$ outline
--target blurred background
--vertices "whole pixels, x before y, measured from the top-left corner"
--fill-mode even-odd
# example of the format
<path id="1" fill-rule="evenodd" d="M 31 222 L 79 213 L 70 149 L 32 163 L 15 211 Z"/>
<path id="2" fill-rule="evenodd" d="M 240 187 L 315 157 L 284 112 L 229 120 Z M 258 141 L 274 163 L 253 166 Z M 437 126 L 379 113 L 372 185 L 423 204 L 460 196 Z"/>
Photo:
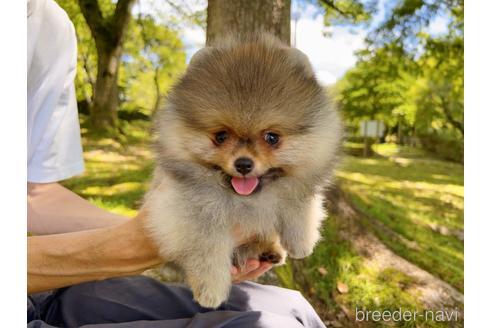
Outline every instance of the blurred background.
<path id="1" fill-rule="evenodd" d="M 464 0 L 162 0 L 56 0 L 74 22 L 78 39 L 77 98 L 87 172 L 81 176 L 65 181 L 64 185 L 101 207 L 117 213 L 132 216 L 136 214 L 142 197 L 147 188 L 153 166 L 151 122 L 154 111 L 165 104 L 168 91 L 184 70 L 193 53 L 209 42 L 227 33 L 268 30 L 309 55 L 319 80 L 336 101 L 347 128 L 344 159 L 339 167 L 332 187 L 327 191 L 329 216 L 323 227 L 323 238 L 312 257 L 291 262 L 263 276 L 263 282 L 300 290 L 311 301 L 328 327 L 461 327 L 463 323 L 464 261 L 463 207 L 464 201 L 463 170 L 464 140 Z M 360 310 L 435 311 L 416 320 L 360 321 L 356 311 Z"/>

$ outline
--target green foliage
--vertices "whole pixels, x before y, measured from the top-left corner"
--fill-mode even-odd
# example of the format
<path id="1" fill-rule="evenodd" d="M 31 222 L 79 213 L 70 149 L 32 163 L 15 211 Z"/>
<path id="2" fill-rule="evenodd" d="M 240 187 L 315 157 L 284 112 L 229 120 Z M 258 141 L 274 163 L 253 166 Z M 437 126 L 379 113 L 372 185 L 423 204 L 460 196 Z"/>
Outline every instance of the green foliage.
<path id="1" fill-rule="evenodd" d="M 172 84 L 185 68 L 185 57 L 184 46 L 176 29 L 159 22 L 152 16 L 139 16 L 130 21 L 123 48 L 122 60 L 119 69 L 118 84 L 120 92 L 121 109 L 127 112 L 137 111 L 148 116 L 152 114 L 156 107 L 162 104 L 162 100 Z M 76 0 L 56 0 L 67 13 L 75 26 L 78 40 L 78 63 L 76 81 L 77 100 L 91 104 L 97 73 L 97 58 L 96 45 Z M 115 9 L 115 2 L 108 0 L 98 0 L 104 17 L 109 17 Z"/>
<path id="2" fill-rule="evenodd" d="M 128 39 L 124 46 L 123 62 L 120 68 L 120 86 L 126 91 L 122 108 L 128 111 L 137 109 L 148 115 L 152 114 L 162 102 L 164 96 L 176 79 L 185 70 L 185 60 L 184 45 L 176 32 L 162 25 L 158 25 L 151 16 L 139 16 L 129 24 Z"/>
<path id="3" fill-rule="evenodd" d="M 326 26 L 349 24 L 361 24 L 369 22 L 377 6 L 377 0 L 362 1 L 360 0 L 316 0 L 307 2 L 317 2 L 322 9 L 325 27 Z M 296 3 L 302 7 L 302 3 L 298 0 Z"/>
<path id="4" fill-rule="evenodd" d="M 78 4 L 76 0 L 56 0 L 59 5 L 66 11 L 75 28 L 77 36 L 77 43 L 78 59 L 77 72 L 75 81 L 77 100 L 90 103 L 93 95 L 93 90 L 95 86 L 97 71 L 97 55 L 95 43 L 90 31 L 81 12 Z M 101 8 L 110 9 L 106 5 Z"/>
<path id="5" fill-rule="evenodd" d="M 462 37 L 447 37 L 427 41 L 427 51 L 420 61 L 422 75 L 416 86 L 416 91 L 412 98 L 415 107 L 418 108 L 417 113 L 419 119 L 416 125 L 417 132 L 426 148 L 436 151 L 446 158 L 463 162 L 464 132 L 464 42 Z"/>
<path id="6" fill-rule="evenodd" d="M 375 119 L 384 121 L 390 130 L 395 131 L 397 124 L 400 131 L 407 135 L 419 137 L 422 146 L 448 159 L 463 161 L 464 117 L 464 48 L 463 25 L 463 0 L 441 0 L 425 1 L 403 0 L 396 4 L 388 18 L 370 33 L 367 39 L 368 48 L 358 53 L 358 62 L 337 84 L 338 97 L 340 105 L 348 126 L 356 128 L 361 120 Z M 440 36 L 432 36 L 424 31 L 436 15 L 447 15 L 449 19 L 448 32 Z"/>
<path id="7" fill-rule="evenodd" d="M 348 71 L 344 77 L 337 85 L 338 98 L 344 117 L 350 122 L 357 124 L 360 120 L 375 119 L 381 120 L 390 126 L 395 125 L 401 116 L 411 126 L 415 120 L 415 109 L 407 103 L 409 89 L 415 79 L 415 75 L 410 68 L 415 65 L 411 60 L 403 55 L 401 48 L 394 45 L 390 45 L 384 48 L 378 49 L 373 53 L 366 51 L 359 53 L 360 59 L 356 67 Z"/>
<path id="8" fill-rule="evenodd" d="M 399 0 L 386 20 L 369 35 L 368 41 L 380 46 L 387 43 L 396 42 L 401 45 L 405 45 L 406 49 L 416 53 L 421 42 L 420 37 L 427 26 L 429 26 L 433 19 L 438 16 L 449 16 L 450 20 L 448 27 L 450 35 L 463 35 L 464 23 L 464 0 L 431 0 L 427 1 L 419 0 Z"/>

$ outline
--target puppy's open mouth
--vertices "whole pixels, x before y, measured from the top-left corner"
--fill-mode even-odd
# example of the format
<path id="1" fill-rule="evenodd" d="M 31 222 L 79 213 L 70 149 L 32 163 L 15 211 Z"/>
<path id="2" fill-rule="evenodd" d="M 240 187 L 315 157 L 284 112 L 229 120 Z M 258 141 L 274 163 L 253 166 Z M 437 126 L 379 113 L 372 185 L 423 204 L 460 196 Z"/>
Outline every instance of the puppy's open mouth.
<path id="1" fill-rule="evenodd" d="M 220 168 L 216 166 L 216 169 L 220 170 L 224 176 L 225 183 L 230 188 L 236 193 L 243 196 L 248 196 L 255 193 L 260 191 L 265 184 L 275 180 L 280 177 L 284 175 L 284 170 L 280 168 L 271 168 L 264 174 L 260 176 L 250 177 L 243 177 L 231 176 L 226 173 Z"/>
<path id="2" fill-rule="evenodd" d="M 235 176 L 231 178 L 231 184 L 233 188 L 238 194 L 246 196 L 252 194 L 260 184 L 260 178 L 258 177 L 237 177 Z"/>

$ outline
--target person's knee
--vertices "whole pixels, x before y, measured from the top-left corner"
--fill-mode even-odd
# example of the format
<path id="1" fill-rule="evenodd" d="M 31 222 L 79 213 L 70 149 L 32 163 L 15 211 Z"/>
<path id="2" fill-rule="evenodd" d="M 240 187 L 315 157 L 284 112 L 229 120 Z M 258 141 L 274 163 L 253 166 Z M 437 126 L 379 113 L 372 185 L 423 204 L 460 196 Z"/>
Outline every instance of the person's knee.
<path id="1" fill-rule="evenodd" d="M 299 291 L 273 286 L 269 286 L 246 282 L 233 287 L 230 298 L 226 305 L 226 309 L 241 311 L 256 311 L 272 313 L 292 318 L 300 322 L 306 327 L 324 327 L 323 323 L 309 302 Z"/>
<path id="2" fill-rule="evenodd" d="M 304 327 L 325 327 L 321 319 L 316 312 L 313 307 L 307 299 L 298 291 L 292 291 L 289 300 L 292 301 L 292 305 L 291 310 L 294 316 L 302 323 Z"/>
<path id="3" fill-rule="evenodd" d="M 76 285 L 60 290 L 59 295 L 56 299 L 54 309 L 48 319 L 48 323 L 57 321 L 62 322 L 69 326 L 78 326 L 86 324 L 114 322 L 136 321 L 134 320 L 144 319 L 142 305 L 146 299 L 143 295 L 147 289 L 152 288 L 153 283 L 152 279 L 141 276 L 136 277 L 116 278 L 100 281 L 85 283 Z"/>

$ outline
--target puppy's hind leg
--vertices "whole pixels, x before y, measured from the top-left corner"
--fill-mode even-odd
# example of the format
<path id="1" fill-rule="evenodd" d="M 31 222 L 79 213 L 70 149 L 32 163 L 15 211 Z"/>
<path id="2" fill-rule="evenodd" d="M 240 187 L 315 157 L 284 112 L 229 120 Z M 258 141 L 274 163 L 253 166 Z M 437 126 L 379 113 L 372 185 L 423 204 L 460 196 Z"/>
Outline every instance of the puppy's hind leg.
<path id="1" fill-rule="evenodd" d="M 227 299 L 231 285 L 231 257 L 233 246 L 233 240 L 227 232 L 221 233 L 214 232 L 214 234 L 204 237 L 194 239 L 178 261 L 179 265 L 184 269 L 186 280 L 192 291 L 195 299 L 201 306 L 208 308 L 216 308 Z"/>

